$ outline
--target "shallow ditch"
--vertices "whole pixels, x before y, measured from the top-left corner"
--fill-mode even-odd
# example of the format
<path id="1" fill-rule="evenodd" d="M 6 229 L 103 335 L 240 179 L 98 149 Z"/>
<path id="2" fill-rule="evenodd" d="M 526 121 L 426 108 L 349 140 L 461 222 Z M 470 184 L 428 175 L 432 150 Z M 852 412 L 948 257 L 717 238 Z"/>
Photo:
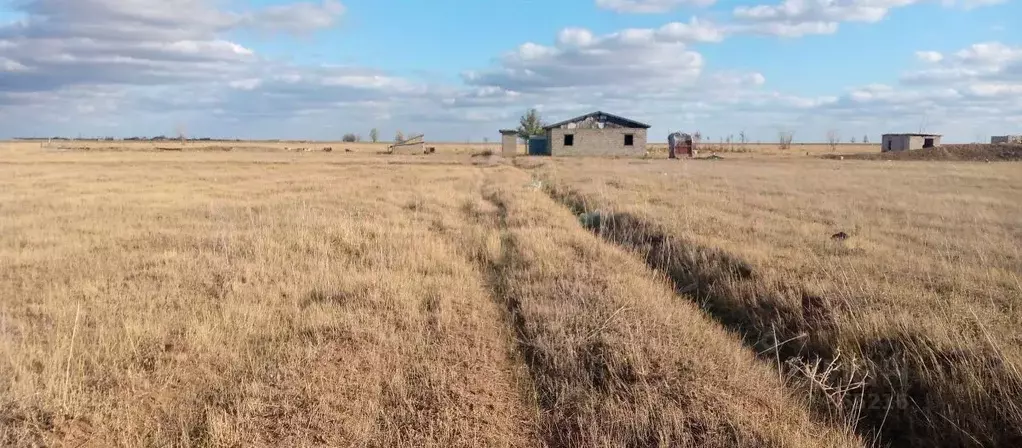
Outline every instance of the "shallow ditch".
<path id="1" fill-rule="evenodd" d="M 784 370 L 795 389 L 808 393 L 813 409 L 821 418 L 852 424 L 865 439 L 887 446 L 1022 446 L 1022 426 L 1018 425 L 1022 410 L 1022 378 L 995 353 L 980 353 L 976 350 L 941 350 L 921 335 L 907 331 L 895 337 L 858 341 L 853 354 L 840 352 L 838 340 L 842 333 L 835 316 L 841 308 L 826 298 L 808 294 L 798 285 L 770 285 L 744 260 L 714 248 L 705 247 L 671 234 L 660 226 L 631 214 L 602 211 L 579 192 L 540 180 L 543 191 L 577 215 L 581 225 L 607 241 L 637 253 L 652 269 L 665 274 L 681 297 L 692 297 L 710 317 L 741 335 L 760 357 Z"/>

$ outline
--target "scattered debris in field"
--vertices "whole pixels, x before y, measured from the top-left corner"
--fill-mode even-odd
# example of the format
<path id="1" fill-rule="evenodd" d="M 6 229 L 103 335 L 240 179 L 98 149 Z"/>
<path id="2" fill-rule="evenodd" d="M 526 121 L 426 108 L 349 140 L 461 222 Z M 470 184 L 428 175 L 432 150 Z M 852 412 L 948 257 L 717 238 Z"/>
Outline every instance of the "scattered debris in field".
<path id="1" fill-rule="evenodd" d="M 831 239 L 838 241 L 843 241 L 849 238 L 850 236 L 846 233 L 842 231 L 831 236 Z"/>
<path id="2" fill-rule="evenodd" d="M 425 145 L 424 134 L 420 134 L 411 138 L 396 142 L 388 147 L 387 153 L 392 154 L 403 154 L 407 155 L 424 154 L 429 154 L 429 151 Z"/>

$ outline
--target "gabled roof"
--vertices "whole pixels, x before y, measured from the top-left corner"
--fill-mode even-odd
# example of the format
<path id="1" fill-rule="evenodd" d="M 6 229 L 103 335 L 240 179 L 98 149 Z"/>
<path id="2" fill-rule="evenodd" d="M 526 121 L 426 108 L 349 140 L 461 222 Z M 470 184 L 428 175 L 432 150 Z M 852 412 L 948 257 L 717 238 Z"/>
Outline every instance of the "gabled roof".
<path id="1" fill-rule="evenodd" d="M 544 127 L 544 130 L 554 129 L 569 123 L 580 121 L 592 117 L 602 117 L 610 121 L 614 121 L 628 128 L 639 128 L 648 129 L 652 126 L 643 123 L 600 111 L 596 111 L 591 113 L 573 118 Z"/>

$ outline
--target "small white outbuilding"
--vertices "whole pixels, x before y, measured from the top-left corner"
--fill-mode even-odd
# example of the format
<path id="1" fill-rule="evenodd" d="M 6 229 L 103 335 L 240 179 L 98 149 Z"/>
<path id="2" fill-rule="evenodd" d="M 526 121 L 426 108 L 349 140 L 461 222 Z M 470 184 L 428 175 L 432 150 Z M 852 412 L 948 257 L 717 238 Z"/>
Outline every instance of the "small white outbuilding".
<path id="1" fill-rule="evenodd" d="M 941 135 L 937 134 L 929 134 L 916 133 L 912 134 L 884 134 L 882 137 L 882 152 L 891 152 L 931 148 L 940 146 Z"/>

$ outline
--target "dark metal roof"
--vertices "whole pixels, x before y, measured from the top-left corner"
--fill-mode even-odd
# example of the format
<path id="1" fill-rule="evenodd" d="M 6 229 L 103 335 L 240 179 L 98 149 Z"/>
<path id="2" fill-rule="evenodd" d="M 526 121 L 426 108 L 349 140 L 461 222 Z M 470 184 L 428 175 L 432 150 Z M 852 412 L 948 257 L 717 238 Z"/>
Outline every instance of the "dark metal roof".
<path id="1" fill-rule="evenodd" d="M 892 133 L 890 134 L 883 134 L 883 136 L 910 136 L 931 137 L 939 137 L 943 135 L 939 134 L 919 133 Z"/>
<path id="2" fill-rule="evenodd" d="M 643 123 L 600 111 L 596 111 L 591 113 L 580 116 L 560 122 L 546 126 L 544 130 L 554 129 L 569 123 L 580 121 L 592 117 L 601 116 L 612 121 L 615 121 L 629 128 L 639 128 L 648 129 L 652 126 Z"/>

